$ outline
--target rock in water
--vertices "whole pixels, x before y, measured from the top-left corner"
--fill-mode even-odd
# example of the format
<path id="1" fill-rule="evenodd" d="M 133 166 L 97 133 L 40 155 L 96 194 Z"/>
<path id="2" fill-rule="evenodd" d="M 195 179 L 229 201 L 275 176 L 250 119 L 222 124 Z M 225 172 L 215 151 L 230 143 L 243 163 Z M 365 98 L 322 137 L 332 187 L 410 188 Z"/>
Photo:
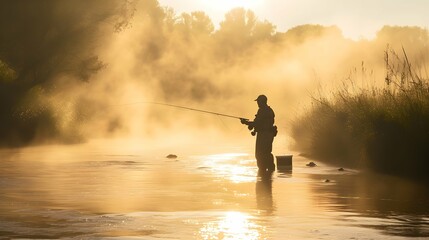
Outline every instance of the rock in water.
<path id="1" fill-rule="evenodd" d="M 339 168 L 338 171 L 344 171 L 346 169 L 342 168 Z"/>
<path id="2" fill-rule="evenodd" d="M 174 154 L 170 154 L 166 156 L 166 158 L 171 159 L 176 159 L 177 157 L 178 156 Z"/>
<path id="3" fill-rule="evenodd" d="M 306 166 L 313 167 L 318 166 L 313 162 L 308 162 L 310 163 L 306 164 Z"/>

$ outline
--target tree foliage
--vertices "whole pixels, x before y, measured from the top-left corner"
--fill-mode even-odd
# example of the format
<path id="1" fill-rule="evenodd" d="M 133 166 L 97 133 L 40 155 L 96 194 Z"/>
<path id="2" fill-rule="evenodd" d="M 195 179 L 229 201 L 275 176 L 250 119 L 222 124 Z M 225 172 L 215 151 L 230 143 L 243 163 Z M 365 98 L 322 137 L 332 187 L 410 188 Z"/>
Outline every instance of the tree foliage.
<path id="1" fill-rule="evenodd" d="M 0 54 L 2 79 L 10 79 L 13 75 L 14 81 L 0 81 L 0 131 L 2 136 L 0 140 L 3 144 L 13 145 L 28 141 L 35 136 L 38 125 L 46 125 L 49 129 L 49 124 L 55 119 L 46 107 L 40 106 L 37 111 L 32 111 L 31 107 L 25 104 L 24 98 L 33 97 L 33 103 L 47 91 L 52 91 L 56 87 L 56 83 L 61 76 L 68 76 L 72 79 L 88 81 L 92 75 L 101 69 L 104 65 L 97 55 L 96 49 L 107 32 L 119 31 L 127 25 L 128 20 L 132 15 L 132 3 L 127 1 L 105 0 L 86 1 L 48 0 L 32 1 L 28 0 L 0 1 Z M 57 134 L 53 124 L 50 131 L 53 138 Z M 33 112 L 34 114 L 23 114 Z"/>

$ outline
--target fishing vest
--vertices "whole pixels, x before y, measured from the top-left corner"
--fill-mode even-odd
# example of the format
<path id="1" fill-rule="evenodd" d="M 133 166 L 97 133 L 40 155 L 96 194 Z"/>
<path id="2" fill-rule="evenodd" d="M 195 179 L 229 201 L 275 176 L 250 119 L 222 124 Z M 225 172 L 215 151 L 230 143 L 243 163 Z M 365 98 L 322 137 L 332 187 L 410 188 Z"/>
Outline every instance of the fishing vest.
<path id="1" fill-rule="evenodd" d="M 265 106 L 260 108 L 259 107 L 257 114 L 255 115 L 254 124 L 255 130 L 256 132 L 269 131 L 273 131 L 274 120 L 275 116 L 274 111 L 269 106 Z"/>

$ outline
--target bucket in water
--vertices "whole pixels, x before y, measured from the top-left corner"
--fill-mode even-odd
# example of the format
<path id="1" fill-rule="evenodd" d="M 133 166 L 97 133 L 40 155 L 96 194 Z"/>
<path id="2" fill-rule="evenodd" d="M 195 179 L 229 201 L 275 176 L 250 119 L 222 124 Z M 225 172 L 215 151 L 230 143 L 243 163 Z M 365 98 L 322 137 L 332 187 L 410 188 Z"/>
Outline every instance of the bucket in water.
<path id="1" fill-rule="evenodd" d="M 276 156 L 277 165 L 277 169 L 280 170 L 292 170 L 292 156 L 294 155 L 284 155 L 280 156 Z"/>

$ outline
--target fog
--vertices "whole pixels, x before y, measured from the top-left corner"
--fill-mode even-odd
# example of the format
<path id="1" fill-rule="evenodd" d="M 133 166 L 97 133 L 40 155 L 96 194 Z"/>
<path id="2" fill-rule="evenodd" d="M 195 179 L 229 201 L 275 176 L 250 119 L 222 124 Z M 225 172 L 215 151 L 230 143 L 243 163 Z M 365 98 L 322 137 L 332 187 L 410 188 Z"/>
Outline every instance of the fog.
<path id="1" fill-rule="evenodd" d="M 281 135 L 287 135 L 289 123 L 310 103 L 312 94 L 337 88 L 347 81 L 353 81 L 357 87 L 366 87 L 383 83 L 386 76 L 385 50 L 402 54 L 402 46 L 415 67 L 425 74 L 428 52 L 428 30 L 413 26 L 386 26 L 380 29 L 375 39 L 355 41 L 343 37 L 341 30 L 335 26 L 307 25 L 297 26 L 285 32 L 278 32 L 272 23 L 260 20 L 251 10 L 239 8 L 227 12 L 218 30 L 204 12 L 176 13 L 173 9 L 162 6 L 155 0 L 125 1 L 53 1 L 47 0 L 35 1 L 17 0 L 13 1 L 0 1 L 0 82 L 0 145 L 5 146 L 18 146 L 41 143 L 74 143 L 96 138 L 132 138 L 137 137 L 177 141 L 190 138 L 206 138 L 210 136 L 236 138 L 250 137 L 238 120 L 228 119 L 146 103 L 161 102 L 252 118 L 257 109 L 254 99 L 260 94 L 268 95 L 268 103 L 274 110 Z"/>

